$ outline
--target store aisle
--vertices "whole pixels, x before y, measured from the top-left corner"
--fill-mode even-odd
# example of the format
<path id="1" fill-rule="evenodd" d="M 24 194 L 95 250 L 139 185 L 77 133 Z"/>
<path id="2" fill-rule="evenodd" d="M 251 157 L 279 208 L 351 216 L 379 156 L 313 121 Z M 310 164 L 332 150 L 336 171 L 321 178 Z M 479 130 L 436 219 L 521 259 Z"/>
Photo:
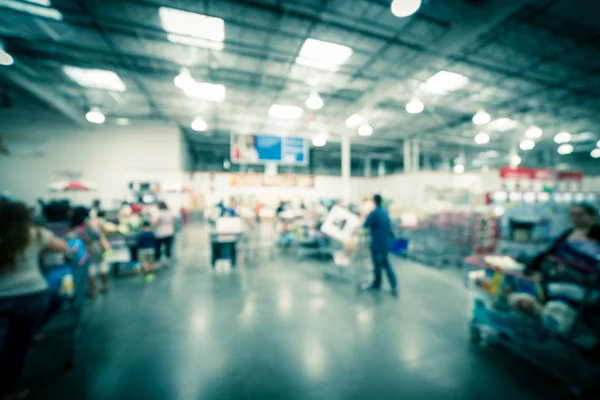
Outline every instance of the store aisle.
<path id="1" fill-rule="evenodd" d="M 229 272 L 214 273 L 209 269 L 205 231 L 192 226 L 179 240 L 180 254 L 178 265 L 148 283 L 136 278 L 122 279 L 114 283 L 111 293 L 89 304 L 86 328 L 76 369 L 45 386 L 36 397 L 42 399 L 200 399 L 204 400 L 249 399 L 345 399 L 561 399 L 565 396 L 541 381 L 547 378 L 512 357 L 497 351 L 470 348 L 467 338 L 468 296 L 456 274 L 444 273 L 399 260 L 395 262 L 400 280 L 400 299 L 395 299 L 387 294 L 357 293 L 348 284 L 322 280 L 317 265 L 284 260 Z"/>

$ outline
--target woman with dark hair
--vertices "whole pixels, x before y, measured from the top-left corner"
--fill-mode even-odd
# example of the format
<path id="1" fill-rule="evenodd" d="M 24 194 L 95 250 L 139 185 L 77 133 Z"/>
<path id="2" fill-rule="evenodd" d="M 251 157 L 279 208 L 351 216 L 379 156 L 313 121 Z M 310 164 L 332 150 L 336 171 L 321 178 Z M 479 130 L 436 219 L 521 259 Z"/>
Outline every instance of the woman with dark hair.
<path id="1" fill-rule="evenodd" d="M 8 329 L 5 342 L 0 351 L 0 398 L 7 396 L 16 389 L 28 348 L 46 312 L 48 305 L 48 287 L 39 267 L 39 255 L 44 250 L 67 252 L 68 248 L 65 242 L 57 238 L 49 231 L 43 228 L 37 228 L 33 226 L 29 209 L 25 203 L 9 202 L 0 202 L 0 318 L 8 320 Z"/>
<path id="2" fill-rule="evenodd" d="M 112 249 L 101 228 L 95 224 L 91 223 L 89 216 L 89 211 L 84 207 L 77 207 L 71 210 L 70 218 L 71 234 L 84 242 L 89 256 L 89 296 L 93 298 L 97 296 L 97 285 L 96 278 L 99 273 L 102 284 L 102 292 L 108 291 L 108 276 L 109 270 L 108 265 L 104 260 L 104 252 L 108 252 Z"/>
<path id="3" fill-rule="evenodd" d="M 551 247 L 537 256 L 529 266 L 527 270 L 528 273 L 536 272 L 540 269 L 542 262 L 547 256 L 555 254 L 563 244 L 569 241 L 585 239 L 591 240 L 600 243 L 600 226 L 598 223 L 598 211 L 592 205 L 585 203 L 573 205 L 570 209 L 569 216 L 573 227 L 567 230 L 555 241 Z"/>
<path id="4" fill-rule="evenodd" d="M 155 258 L 158 263 L 160 261 L 162 254 L 162 248 L 164 244 L 166 257 L 169 263 L 170 262 L 172 253 L 172 245 L 175 232 L 175 225 L 176 217 L 169 209 L 167 205 L 164 201 L 160 201 L 158 205 L 159 210 L 154 222 L 156 242 Z"/>

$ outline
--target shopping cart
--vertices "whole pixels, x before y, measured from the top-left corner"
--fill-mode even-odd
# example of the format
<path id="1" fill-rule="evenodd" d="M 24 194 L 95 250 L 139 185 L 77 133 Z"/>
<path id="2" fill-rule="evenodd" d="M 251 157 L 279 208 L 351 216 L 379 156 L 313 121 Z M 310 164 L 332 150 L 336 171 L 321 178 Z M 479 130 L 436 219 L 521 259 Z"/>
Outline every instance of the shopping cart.
<path id="1" fill-rule="evenodd" d="M 353 243 L 344 245 L 338 242 L 332 243 L 333 262 L 326 263 L 323 268 L 323 274 L 324 278 L 331 278 L 350 282 L 358 288 L 368 280 L 372 272 L 370 265 L 370 255 L 369 248 L 370 238 L 367 230 L 360 230 L 356 235 Z"/>
<path id="2" fill-rule="evenodd" d="M 470 327 L 471 340 L 479 344 L 499 344 L 564 381 L 575 395 L 586 395 L 590 392 L 598 393 L 597 383 L 600 378 L 599 336 L 600 332 L 600 282 L 597 270 L 556 258 L 547 258 L 541 273 L 535 277 L 524 276 L 522 267 L 510 261 L 509 257 L 472 256 L 465 259 L 465 285 L 474 292 L 472 316 Z"/>

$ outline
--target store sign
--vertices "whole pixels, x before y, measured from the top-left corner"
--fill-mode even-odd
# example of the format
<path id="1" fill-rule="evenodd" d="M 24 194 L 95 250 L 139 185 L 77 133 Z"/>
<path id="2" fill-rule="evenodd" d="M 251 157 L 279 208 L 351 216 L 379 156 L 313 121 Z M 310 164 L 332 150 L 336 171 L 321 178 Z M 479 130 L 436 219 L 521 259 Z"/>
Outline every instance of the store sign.
<path id="1" fill-rule="evenodd" d="M 557 180 L 562 181 L 570 181 L 581 182 L 583 179 L 583 173 L 579 172 L 561 171 L 557 173 Z"/>
<path id="2" fill-rule="evenodd" d="M 231 139 L 230 158 L 232 163 L 245 164 L 275 163 L 289 165 L 308 165 L 308 144 L 304 138 L 298 137 L 283 137 L 272 135 L 259 134 L 257 135 L 247 135 L 231 134 Z"/>
<path id="3" fill-rule="evenodd" d="M 260 174 L 231 174 L 230 182 L 231 186 L 240 187 L 296 187 L 311 188 L 315 186 L 314 176 L 302 175 L 275 175 L 271 176 Z"/>
<path id="4" fill-rule="evenodd" d="M 504 179 L 543 180 L 571 181 L 580 182 L 583 178 L 583 173 L 574 171 L 554 171 L 549 169 L 529 168 L 517 168 L 505 166 L 500 168 L 500 177 Z"/>

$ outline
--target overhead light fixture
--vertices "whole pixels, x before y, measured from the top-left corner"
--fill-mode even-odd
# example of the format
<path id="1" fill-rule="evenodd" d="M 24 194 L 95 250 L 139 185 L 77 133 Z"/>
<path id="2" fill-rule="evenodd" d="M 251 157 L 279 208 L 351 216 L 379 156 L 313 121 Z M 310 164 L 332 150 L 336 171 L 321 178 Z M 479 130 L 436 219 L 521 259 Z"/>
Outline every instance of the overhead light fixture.
<path id="1" fill-rule="evenodd" d="M 569 132 L 563 131 L 558 133 L 554 136 L 554 139 L 555 143 L 561 144 L 570 142 L 572 138 L 572 136 Z"/>
<path id="2" fill-rule="evenodd" d="M 14 63 L 14 59 L 10 54 L 6 52 L 2 42 L 0 42 L 0 65 L 5 66 L 9 66 L 13 64 Z"/>
<path id="3" fill-rule="evenodd" d="M 525 136 L 530 139 L 537 139 L 541 137 L 543 133 L 542 129 L 536 126 L 532 126 L 525 132 Z"/>
<path id="4" fill-rule="evenodd" d="M 408 113 L 412 114 L 416 114 L 421 113 L 424 109 L 424 104 L 418 99 L 414 98 L 406 104 L 405 108 Z"/>
<path id="5" fill-rule="evenodd" d="M 202 132 L 207 130 L 207 124 L 205 120 L 199 117 L 196 117 L 193 121 L 191 125 L 191 128 L 195 131 Z"/>
<path id="6" fill-rule="evenodd" d="M 117 125 L 122 126 L 126 126 L 130 124 L 130 120 L 127 118 L 117 118 L 115 121 Z"/>
<path id="7" fill-rule="evenodd" d="M 513 120 L 509 118 L 500 118 L 493 121 L 488 125 L 489 129 L 494 129 L 492 130 L 503 132 L 515 129 L 518 125 L 518 121 Z"/>
<path id="8" fill-rule="evenodd" d="M 318 92 L 314 91 L 309 94 L 309 95 L 306 101 L 306 107 L 312 110 L 317 110 L 323 107 L 324 103 L 323 99 L 320 96 Z"/>
<path id="9" fill-rule="evenodd" d="M 596 144 L 597 147 L 600 147 L 600 139 Z"/>
<path id="10" fill-rule="evenodd" d="M 194 84 L 189 87 L 184 89 L 184 92 L 188 97 L 196 99 L 203 100 L 220 103 L 224 102 L 226 97 L 226 87 L 221 84 L 216 84 L 204 82 L 194 82 Z"/>
<path id="11" fill-rule="evenodd" d="M 90 123 L 99 124 L 103 124 L 105 121 L 105 115 L 101 112 L 99 108 L 95 107 L 92 107 L 86 114 L 86 118 Z"/>
<path id="12" fill-rule="evenodd" d="M 453 167 L 454 172 L 458 174 L 462 174 L 465 170 L 465 169 L 464 165 L 460 164 L 458 164 Z"/>
<path id="13" fill-rule="evenodd" d="M 522 161 L 521 157 L 517 155 L 513 155 L 512 157 L 511 155 L 509 162 L 511 166 L 516 166 L 520 165 Z"/>
<path id="14" fill-rule="evenodd" d="M 223 19 L 180 10 L 166 7 L 159 7 L 159 14 L 164 31 L 168 32 L 167 38 L 170 42 L 218 50 L 222 50 L 224 46 L 225 32 L 225 25 Z"/>
<path id="15" fill-rule="evenodd" d="M 487 133 L 483 132 L 479 132 L 474 138 L 475 143 L 481 145 L 489 143 L 490 139 L 490 137 Z"/>
<path id="16" fill-rule="evenodd" d="M 527 151 L 532 150 L 535 146 L 535 142 L 531 139 L 526 139 L 522 141 L 521 142 L 519 146 L 521 150 Z"/>
<path id="17" fill-rule="evenodd" d="M 342 45 L 311 38 L 305 39 L 305 41 L 295 61 L 298 64 L 310 67 L 334 72 L 339 70 L 340 66 L 346 62 L 354 51 L 349 47 Z"/>
<path id="18" fill-rule="evenodd" d="M 572 145 L 568 144 L 563 144 L 558 147 L 558 153 L 562 155 L 567 155 L 572 153 L 574 149 Z"/>
<path id="19" fill-rule="evenodd" d="M 296 120 L 303 116 L 304 111 L 302 108 L 293 106 L 274 104 L 270 106 L 268 113 L 270 117 L 279 119 L 288 120 Z"/>
<path id="20" fill-rule="evenodd" d="M 354 114 L 348 118 L 345 122 L 346 126 L 349 128 L 355 128 L 365 123 L 366 123 L 366 118 L 358 114 Z"/>
<path id="21" fill-rule="evenodd" d="M 29 14 L 41 17 L 60 21 L 63 19 L 63 15 L 56 9 L 51 7 L 52 3 L 48 0 L 27 0 L 26 2 L 13 0 L 0 0 L 0 7 L 2 7 Z"/>
<path id="22" fill-rule="evenodd" d="M 322 147 L 326 145 L 327 141 L 327 139 L 325 135 L 323 134 L 319 134 L 314 137 L 312 141 L 314 147 Z"/>
<path id="23" fill-rule="evenodd" d="M 361 136 L 368 136 L 372 135 L 373 131 L 373 128 L 368 124 L 363 124 L 358 127 L 358 134 Z"/>
<path id="24" fill-rule="evenodd" d="M 180 89 L 185 90 L 190 88 L 196 83 L 194 79 L 191 74 L 190 70 L 187 68 L 181 68 L 179 73 L 174 79 L 174 85 Z"/>
<path id="25" fill-rule="evenodd" d="M 125 83 L 121 79 L 115 72 L 107 70 L 97 69 L 86 69 L 70 66 L 63 66 L 62 69 L 67 76 L 83 87 L 98 89 L 102 89 L 119 92 L 124 92 L 126 89 Z"/>
<path id="26" fill-rule="evenodd" d="M 390 7 L 393 15 L 400 18 L 405 17 L 412 15 L 418 11 L 421 5 L 422 1 L 420 0 L 393 0 Z"/>
<path id="27" fill-rule="evenodd" d="M 457 90 L 465 86 L 469 82 L 468 78 L 460 74 L 447 71 L 439 71 L 420 85 L 420 88 L 425 91 L 430 93 L 443 95 L 449 92 Z"/>
<path id="28" fill-rule="evenodd" d="M 597 148 L 593 150 L 592 149 L 591 153 L 590 153 L 593 158 L 600 158 L 600 148 Z"/>
<path id="29" fill-rule="evenodd" d="M 485 110 L 481 109 L 473 116 L 472 120 L 475 125 L 484 125 L 490 122 L 491 118 L 490 114 L 488 114 Z"/>
<path id="30" fill-rule="evenodd" d="M 223 165 L 223 167 L 225 170 L 229 170 L 231 167 L 231 162 L 228 160 L 224 160 Z"/>

